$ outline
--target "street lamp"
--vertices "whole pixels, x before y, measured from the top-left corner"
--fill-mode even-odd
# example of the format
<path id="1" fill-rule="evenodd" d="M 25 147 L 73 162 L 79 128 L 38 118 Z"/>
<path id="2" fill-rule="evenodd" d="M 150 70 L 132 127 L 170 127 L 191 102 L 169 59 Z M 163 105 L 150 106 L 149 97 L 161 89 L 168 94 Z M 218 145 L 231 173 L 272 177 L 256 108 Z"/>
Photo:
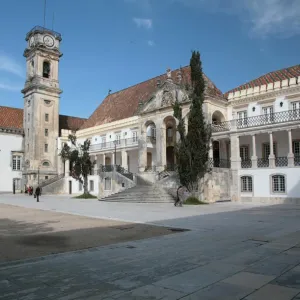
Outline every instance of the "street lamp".
<path id="1" fill-rule="evenodd" d="M 113 144 L 114 142 L 114 165 L 116 165 L 116 150 L 117 140 L 114 140 Z"/>
<path id="2" fill-rule="evenodd" d="M 39 176 L 40 166 L 38 166 L 38 187 L 39 185 Z"/>

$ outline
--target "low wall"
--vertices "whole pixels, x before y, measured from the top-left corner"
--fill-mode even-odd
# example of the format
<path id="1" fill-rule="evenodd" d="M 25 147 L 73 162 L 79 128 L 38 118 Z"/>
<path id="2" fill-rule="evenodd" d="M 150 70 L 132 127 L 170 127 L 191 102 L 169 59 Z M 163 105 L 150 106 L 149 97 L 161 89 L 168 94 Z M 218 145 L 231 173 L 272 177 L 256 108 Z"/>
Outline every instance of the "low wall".
<path id="1" fill-rule="evenodd" d="M 244 197 L 242 195 L 239 202 L 246 203 L 268 204 L 300 204 L 300 198 L 295 198 L 285 197 L 287 198 L 281 197 Z"/>
<path id="2" fill-rule="evenodd" d="M 113 171 L 111 172 L 106 172 L 100 173 L 98 199 L 101 199 L 113 194 L 120 192 L 133 187 L 136 186 L 136 182 L 135 177 L 133 181 L 124 176 L 117 172 Z M 111 180 L 111 184 L 110 189 L 105 189 L 105 178 L 110 178 Z"/>

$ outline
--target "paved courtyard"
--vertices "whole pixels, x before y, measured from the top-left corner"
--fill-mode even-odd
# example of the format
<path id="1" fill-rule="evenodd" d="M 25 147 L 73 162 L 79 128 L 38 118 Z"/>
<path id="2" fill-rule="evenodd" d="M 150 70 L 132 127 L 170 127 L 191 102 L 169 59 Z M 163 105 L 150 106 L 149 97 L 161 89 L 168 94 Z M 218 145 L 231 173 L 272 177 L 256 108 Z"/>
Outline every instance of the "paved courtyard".
<path id="1" fill-rule="evenodd" d="M 133 223 L 140 222 L 165 226 L 192 229 L 187 231 L 135 241 L 123 242 L 95 248 L 14 262 L 0 264 L 0 299 L 19 299 L 23 300 L 46 299 L 66 300 L 71 299 L 123 299 L 232 299 L 270 299 L 275 300 L 300 299 L 300 207 L 291 205 L 261 206 L 227 203 L 194 207 L 188 206 L 180 208 L 165 204 L 155 205 L 104 203 L 92 200 L 77 200 L 66 197 L 43 196 L 40 203 L 36 203 L 33 198 L 27 196 L 0 195 L 0 203 L 98 218 L 125 221 Z"/>

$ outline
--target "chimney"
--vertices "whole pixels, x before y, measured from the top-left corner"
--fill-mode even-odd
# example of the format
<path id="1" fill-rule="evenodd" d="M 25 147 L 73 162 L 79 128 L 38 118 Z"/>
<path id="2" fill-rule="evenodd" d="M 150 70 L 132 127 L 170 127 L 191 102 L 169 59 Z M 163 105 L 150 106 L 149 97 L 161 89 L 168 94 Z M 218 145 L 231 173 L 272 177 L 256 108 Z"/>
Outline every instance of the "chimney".
<path id="1" fill-rule="evenodd" d="M 182 78 L 182 74 L 180 69 L 177 73 L 177 80 L 179 84 L 181 84 Z"/>
<path id="2" fill-rule="evenodd" d="M 167 70 L 167 81 L 172 82 L 171 70 L 169 67 Z"/>
<path id="3" fill-rule="evenodd" d="M 161 84 L 161 80 L 159 79 L 158 78 L 156 84 L 157 88 L 159 88 Z"/>

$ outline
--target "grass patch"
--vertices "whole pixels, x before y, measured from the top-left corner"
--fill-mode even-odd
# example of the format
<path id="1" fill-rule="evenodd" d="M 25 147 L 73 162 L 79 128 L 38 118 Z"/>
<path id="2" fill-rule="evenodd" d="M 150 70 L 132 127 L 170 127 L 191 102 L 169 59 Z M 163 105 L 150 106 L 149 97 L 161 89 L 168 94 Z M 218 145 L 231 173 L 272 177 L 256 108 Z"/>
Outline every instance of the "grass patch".
<path id="1" fill-rule="evenodd" d="M 72 198 L 81 199 L 97 199 L 98 197 L 93 195 L 89 193 L 88 194 L 84 194 L 77 196 L 76 196 Z"/>
<path id="2" fill-rule="evenodd" d="M 198 198 L 194 197 L 190 196 L 192 197 L 188 197 L 184 203 L 184 204 L 189 205 L 204 205 L 209 203 L 204 202 L 199 200 Z"/>

